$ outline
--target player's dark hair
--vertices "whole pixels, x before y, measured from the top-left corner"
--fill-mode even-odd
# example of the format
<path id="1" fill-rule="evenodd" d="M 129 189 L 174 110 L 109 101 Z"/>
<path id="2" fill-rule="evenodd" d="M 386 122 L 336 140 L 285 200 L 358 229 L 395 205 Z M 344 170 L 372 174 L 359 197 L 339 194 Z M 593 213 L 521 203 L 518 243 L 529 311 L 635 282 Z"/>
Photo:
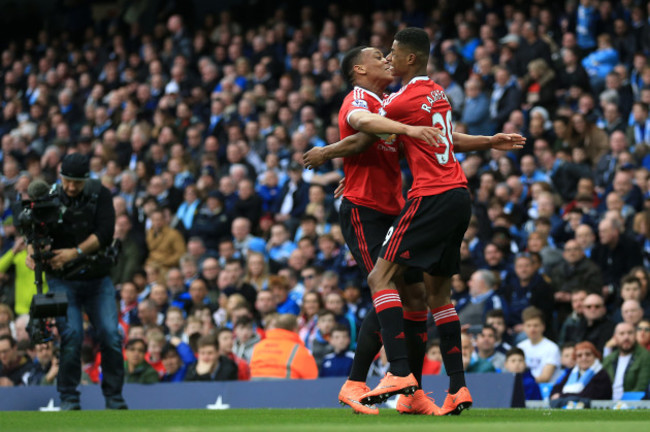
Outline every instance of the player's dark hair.
<path id="1" fill-rule="evenodd" d="M 354 73 L 353 69 L 355 65 L 359 63 L 362 51 L 368 47 L 364 46 L 359 46 L 352 49 L 345 53 L 341 63 L 341 69 L 345 77 L 351 85 L 354 85 Z"/>
<path id="2" fill-rule="evenodd" d="M 425 31 L 419 28 L 409 27 L 408 28 L 401 30 L 395 35 L 394 40 L 409 51 L 412 51 L 416 56 L 418 65 L 426 64 L 428 61 L 430 49 L 430 43 L 428 35 Z"/>

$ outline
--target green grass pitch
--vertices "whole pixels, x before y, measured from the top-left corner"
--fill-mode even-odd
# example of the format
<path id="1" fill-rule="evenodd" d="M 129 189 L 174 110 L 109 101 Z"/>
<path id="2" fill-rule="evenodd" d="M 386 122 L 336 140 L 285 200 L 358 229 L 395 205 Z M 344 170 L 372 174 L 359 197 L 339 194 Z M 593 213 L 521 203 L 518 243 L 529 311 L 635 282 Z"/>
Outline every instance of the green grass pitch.
<path id="1" fill-rule="evenodd" d="M 302 410 L 280 409 L 234 409 L 225 411 L 187 410 L 44 412 L 0 412 L 0 432 L 31 432 L 35 431 L 64 432 L 88 431 L 171 432 L 205 432 L 209 431 L 240 432 L 256 431 L 271 432 L 308 432 L 315 431 L 358 432 L 417 432 L 421 431 L 468 432 L 500 432 L 504 431 L 531 432 L 629 432 L 650 430 L 650 410 L 582 410 L 578 411 L 556 410 L 494 409 L 472 409 L 457 417 L 432 417 L 399 415 L 395 410 L 382 409 L 378 416 L 353 415 L 350 409 L 308 409 Z"/>

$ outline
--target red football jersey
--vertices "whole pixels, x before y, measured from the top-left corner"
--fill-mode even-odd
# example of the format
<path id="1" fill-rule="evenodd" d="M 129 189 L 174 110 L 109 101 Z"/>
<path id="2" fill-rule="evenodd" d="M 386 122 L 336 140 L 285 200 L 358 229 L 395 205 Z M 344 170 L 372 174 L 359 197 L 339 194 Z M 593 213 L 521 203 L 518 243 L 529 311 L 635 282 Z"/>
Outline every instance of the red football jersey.
<path id="1" fill-rule="evenodd" d="M 388 215 L 395 215 L 399 214 L 404 204 L 398 148 L 395 134 L 385 139 L 376 140 L 364 153 L 344 158 L 345 187 L 344 196 L 354 204 L 372 208 Z M 372 113 L 378 113 L 382 105 L 382 100 L 372 92 L 356 86 L 345 98 L 340 109 L 338 121 L 341 139 L 359 132 L 351 127 L 348 120 L 351 113 L 358 110 L 368 111 Z"/>
<path id="2" fill-rule="evenodd" d="M 437 195 L 449 190 L 460 187 L 467 187 L 467 180 L 460 164 L 455 157 L 452 138 L 452 109 L 443 88 L 427 77 L 421 76 L 414 78 L 397 92 L 391 95 L 384 100 L 383 114 L 390 119 L 413 126 L 433 126 L 441 129 L 444 136 L 443 143 L 436 147 L 404 135 L 400 137 L 404 145 L 404 152 L 413 175 L 414 180 L 411 188 L 408 193 L 408 199 L 424 196 Z"/>

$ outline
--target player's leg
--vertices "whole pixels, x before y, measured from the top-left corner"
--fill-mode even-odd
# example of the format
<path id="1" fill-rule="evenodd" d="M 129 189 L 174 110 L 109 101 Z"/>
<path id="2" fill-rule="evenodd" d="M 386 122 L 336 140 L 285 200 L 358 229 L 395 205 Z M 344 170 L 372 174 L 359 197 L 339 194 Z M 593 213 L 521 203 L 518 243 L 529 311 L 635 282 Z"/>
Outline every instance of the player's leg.
<path id="1" fill-rule="evenodd" d="M 456 311 L 450 300 L 451 278 L 444 276 L 432 276 L 425 273 L 425 284 L 427 288 L 427 299 L 433 315 L 440 337 L 440 347 L 444 366 L 450 381 L 448 393 L 440 412 L 443 415 L 457 415 L 463 410 L 469 408 L 472 404 L 472 398 L 466 386 L 461 347 L 461 326 Z"/>
<path id="2" fill-rule="evenodd" d="M 344 198 L 340 210 L 342 234 L 361 272 L 367 277 L 373 267 L 385 235 L 392 223 L 392 218 L 371 209 L 355 205 Z M 381 330 L 375 310 L 373 309 L 368 312 L 360 327 L 352 367 L 348 378 L 340 390 L 338 397 L 341 404 L 348 404 L 356 413 L 371 414 L 378 414 L 378 408 L 360 403 L 361 397 L 370 390 L 365 382 L 371 365 L 382 346 Z"/>
<path id="3" fill-rule="evenodd" d="M 409 361 L 409 368 L 418 382 L 420 389 L 422 386 L 422 374 L 423 362 L 426 350 L 427 334 L 427 326 L 428 306 L 426 302 L 426 290 L 423 282 L 422 271 L 417 269 L 408 269 L 403 276 L 396 277 L 395 282 L 402 301 L 404 312 L 404 328 L 406 340 L 407 354 Z"/>
<path id="4" fill-rule="evenodd" d="M 411 371 L 418 382 L 419 388 L 413 395 L 400 395 L 396 403 L 397 411 L 402 414 L 439 415 L 440 409 L 434 402 L 422 389 L 422 373 L 424 357 L 426 352 L 428 307 L 426 303 L 426 290 L 423 282 L 422 271 L 418 269 L 408 269 L 402 277 L 397 277 L 396 283 L 402 299 L 404 311 L 404 324 L 409 365 Z"/>

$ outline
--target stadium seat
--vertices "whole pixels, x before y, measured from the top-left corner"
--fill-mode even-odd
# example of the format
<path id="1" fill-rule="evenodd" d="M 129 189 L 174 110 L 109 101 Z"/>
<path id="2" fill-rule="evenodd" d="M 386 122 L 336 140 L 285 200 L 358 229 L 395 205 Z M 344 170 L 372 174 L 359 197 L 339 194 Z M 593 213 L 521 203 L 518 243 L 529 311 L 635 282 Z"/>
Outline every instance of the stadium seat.
<path id="1" fill-rule="evenodd" d="M 551 391 L 554 385 L 553 383 L 540 383 L 539 386 L 540 390 L 543 400 L 549 400 Z"/>
<path id="2" fill-rule="evenodd" d="M 625 392 L 622 397 L 621 400 L 635 401 L 642 400 L 645 394 L 644 392 Z"/>

